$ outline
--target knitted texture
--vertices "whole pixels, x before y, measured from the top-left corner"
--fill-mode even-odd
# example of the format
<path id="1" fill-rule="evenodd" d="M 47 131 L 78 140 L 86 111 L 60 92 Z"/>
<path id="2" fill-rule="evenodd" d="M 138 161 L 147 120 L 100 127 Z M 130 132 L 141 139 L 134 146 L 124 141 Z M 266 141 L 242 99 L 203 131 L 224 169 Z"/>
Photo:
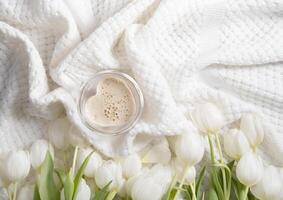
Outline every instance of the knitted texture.
<path id="1" fill-rule="evenodd" d="M 202 101 L 212 101 L 223 110 L 227 123 L 238 120 L 243 112 L 258 112 L 266 123 L 266 135 L 262 150 L 265 161 L 283 165 L 283 91 L 283 20 L 282 16 L 283 2 L 276 0 L 139 0 L 132 1 L 128 0 L 60 0 L 56 1 L 48 0 L 29 1 L 17 0 L 0 0 L 0 117 L 0 150 L 5 151 L 26 146 L 43 135 L 47 121 L 59 117 L 64 110 L 72 123 L 82 130 L 82 136 L 89 140 L 97 149 L 106 155 L 111 156 L 130 153 L 134 148 L 133 144 L 138 134 L 145 134 L 155 136 L 179 134 L 194 130 L 188 116 L 194 105 Z M 128 73 L 135 78 L 141 87 L 145 98 L 145 108 L 141 119 L 129 133 L 115 137 L 103 137 L 88 131 L 83 125 L 77 111 L 77 102 L 81 86 L 97 72 L 106 69 L 117 69 Z"/>

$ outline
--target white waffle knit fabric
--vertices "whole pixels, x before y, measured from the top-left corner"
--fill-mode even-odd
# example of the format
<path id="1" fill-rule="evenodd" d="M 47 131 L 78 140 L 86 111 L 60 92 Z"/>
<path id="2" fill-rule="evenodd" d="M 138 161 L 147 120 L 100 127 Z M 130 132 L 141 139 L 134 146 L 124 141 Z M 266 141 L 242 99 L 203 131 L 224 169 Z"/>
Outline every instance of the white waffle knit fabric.
<path id="1" fill-rule="evenodd" d="M 154 136 L 182 134 L 193 129 L 188 116 L 194 105 L 202 101 L 210 101 L 215 103 L 223 110 L 227 123 L 238 120 L 243 112 L 256 112 L 262 115 L 266 124 L 266 134 L 262 148 L 267 161 L 283 166 L 283 4 L 283 0 L 72 0 L 0 0 L 0 150 L 5 151 L 18 148 L 27 147 L 30 143 L 44 134 L 46 124 L 49 120 L 58 118 L 65 111 L 70 121 L 82 130 L 82 136 L 86 138 L 99 150 L 106 155 L 111 156 L 132 152 L 133 142 L 138 134 L 145 134 Z M 77 112 L 77 102 L 80 86 L 97 72 L 106 69 L 116 69 L 131 74 L 140 85 L 145 98 L 145 107 L 141 120 L 127 135 L 113 137 L 104 137 L 88 132 L 83 126 Z"/>

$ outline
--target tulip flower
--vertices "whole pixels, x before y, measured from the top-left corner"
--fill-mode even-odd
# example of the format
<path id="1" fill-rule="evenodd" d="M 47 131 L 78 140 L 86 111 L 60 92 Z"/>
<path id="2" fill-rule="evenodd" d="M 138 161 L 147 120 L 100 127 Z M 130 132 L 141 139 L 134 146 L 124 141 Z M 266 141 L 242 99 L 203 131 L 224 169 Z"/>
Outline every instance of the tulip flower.
<path id="1" fill-rule="evenodd" d="M 200 162 L 203 157 L 204 153 L 204 144 L 202 139 L 199 134 L 193 133 L 187 133 L 189 134 L 185 134 L 178 136 L 177 137 L 174 148 L 175 148 L 175 152 L 177 157 L 188 166 L 192 166 Z"/>
<path id="2" fill-rule="evenodd" d="M 136 176 L 134 176 L 128 179 L 125 184 L 125 190 L 126 194 L 130 195 L 134 184 L 135 184 L 137 180 L 141 178 L 141 176 L 145 174 L 145 172 L 149 170 L 147 167 L 143 167 L 145 168 L 142 168 L 141 172 Z"/>
<path id="3" fill-rule="evenodd" d="M 232 129 L 227 132 L 229 133 L 224 134 L 223 138 L 224 148 L 224 149 L 228 156 L 229 156 L 235 160 L 239 160 L 243 155 L 249 151 L 250 151 L 250 146 L 248 141 L 246 137 L 242 131 L 237 129 Z"/>
<path id="4" fill-rule="evenodd" d="M 26 185 L 21 188 L 20 189 L 17 196 L 17 200 L 32 200 L 33 198 L 34 190 L 34 186 L 32 185 Z"/>
<path id="5" fill-rule="evenodd" d="M 133 200 L 159 200 L 162 198 L 163 194 L 163 190 L 161 186 L 157 183 L 153 180 L 155 179 L 148 177 L 150 178 L 140 179 L 135 183 L 135 184 L 132 189 L 131 196 Z"/>
<path id="6" fill-rule="evenodd" d="M 90 200 L 91 195 L 91 191 L 90 187 L 89 187 L 84 179 L 81 179 L 80 183 L 79 184 L 77 195 L 75 199 L 76 200 Z M 62 200 L 65 200 L 64 189 L 61 191 L 61 195 L 60 199 Z"/>
<path id="7" fill-rule="evenodd" d="M 193 166 L 189 168 L 187 172 L 187 174 L 185 174 L 185 179 L 188 184 L 190 184 L 194 182 L 196 177 L 196 170 L 194 166 Z"/>
<path id="8" fill-rule="evenodd" d="M 264 136 L 264 132 L 263 123 L 258 115 L 254 114 L 244 114 L 241 119 L 240 129 L 244 132 L 250 144 L 253 148 L 257 147 L 258 145 L 262 143 Z"/>
<path id="9" fill-rule="evenodd" d="M 17 182 L 22 180 L 28 176 L 30 169 L 30 161 L 28 152 L 21 150 L 18 151 L 13 151 L 8 154 L 3 164 L 3 168 L 5 177 L 11 182 Z"/>
<path id="10" fill-rule="evenodd" d="M 80 183 L 78 189 L 78 191 L 77 195 L 76 200 L 89 200 L 91 196 L 91 191 L 89 187 L 84 179 L 82 179 Z"/>
<path id="11" fill-rule="evenodd" d="M 220 109 L 214 104 L 209 102 L 205 102 L 196 106 L 195 110 L 191 113 L 191 117 L 193 122 L 198 128 L 200 131 L 207 134 L 214 133 L 218 132 L 225 124 L 224 116 L 223 115 Z"/>
<path id="12" fill-rule="evenodd" d="M 171 168 L 169 165 L 156 164 L 148 171 L 147 175 L 148 177 L 152 177 L 156 180 L 155 181 L 164 186 L 163 187 L 164 190 L 164 192 L 167 186 L 169 182 L 170 183 L 172 177 L 172 173 Z"/>
<path id="13" fill-rule="evenodd" d="M 177 158 L 174 158 L 172 161 L 172 171 L 174 171 L 176 175 L 176 177 L 179 182 L 184 178 L 186 179 L 184 181 L 189 184 L 193 183 L 195 181 L 196 175 L 196 170 L 194 166 L 189 167 L 185 172 L 185 174 L 184 175 L 184 171 L 186 167 L 184 163 Z"/>
<path id="14" fill-rule="evenodd" d="M 84 173 L 87 177 L 91 178 L 94 177 L 95 173 L 96 169 L 101 166 L 102 162 L 103 161 L 101 157 L 98 153 L 94 152 L 93 152 L 85 169 Z M 81 148 L 83 149 L 79 149 L 77 159 L 77 168 L 78 168 L 82 165 L 84 161 L 87 157 L 93 150 L 94 149 L 88 148 Z"/>
<path id="15" fill-rule="evenodd" d="M 103 188 L 106 185 L 111 181 L 112 181 L 109 187 L 110 190 L 116 190 L 118 191 L 122 186 L 124 182 L 124 180 L 122 176 L 122 170 L 120 165 L 115 162 L 111 160 L 107 160 L 109 161 L 105 161 L 100 167 L 99 166 L 95 172 L 95 179 L 96 183 L 99 188 Z"/>
<path id="16" fill-rule="evenodd" d="M 63 118 L 61 118 L 57 119 L 49 124 L 48 129 L 48 137 L 50 142 L 58 149 L 60 149 L 65 150 L 68 146 L 69 145 L 68 134 L 70 126 L 70 124 L 69 120 L 65 117 Z"/>
<path id="17" fill-rule="evenodd" d="M 153 144 L 151 148 L 149 148 L 145 155 L 143 157 L 142 162 L 145 163 L 155 163 L 168 164 L 171 159 L 171 153 L 167 139 L 164 137 L 162 137 L 158 142 Z"/>
<path id="18" fill-rule="evenodd" d="M 75 147 L 77 146 L 81 148 L 87 147 L 88 145 L 88 144 L 85 139 L 77 128 L 74 125 L 70 127 L 68 135 L 68 139 L 70 144 Z"/>
<path id="19" fill-rule="evenodd" d="M 256 184 L 261 180 L 263 173 L 263 166 L 261 158 L 255 153 L 251 151 L 242 156 L 242 157 L 239 161 L 236 167 L 236 175 L 240 182 L 245 185 L 249 187 L 250 187 Z"/>
<path id="20" fill-rule="evenodd" d="M 283 199 L 283 191 L 282 193 L 283 187 L 283 182 L 280 176 L 280 174 L 279 169 L 278 169 L 273 166 L 268 166 L 264 171 L 263 176 L 259 183 L 258 183 L 254 186 L 251 189 L 252 192 L 257 198 L 265 200 L 280 200 L 282 197 Z"/>
<path id="21" fill-rule="evenodd" d="M 43 162 L 45 158 L 47 152 L 49 151 L 54 158 L 54 150 L 51 144 L 50 144 L 45 140 L 41 139 L 36 141 L 32 144 L 32 145 L 30 149 L 30 159 L 32 167 L 35 169 L 39 168 Z"/>
<path id="22" fill-rule="evenodd" d="M 137 177 L 132 178 L 131 184 L 128 189 L 129 193 L 133 199 L 134 200 L 145 200 L 149 199 L 153 200 L 157 200 L 161 199 L 163 195 L 166 191 L 171 181 L 172 176 L 170 167 L 157 164 L 159 165 L 156 165 L 150 169 L 143 170 L 143 172 Z"/>
<path id="23" fill-rule="evenodd" d="M 184 134 L 180 136 L 177 136 L 177 138 L 175 142 L 175 152 L 177 157 L 180 161 L 184 163 L 182 169 L 180 173 L 181 179 L 179 179 L 180 187 L 182 187 L 185 181 L 189 183 L 190 184 L 194 182 L 196 174 L 195 169 L 193 166 L 199 162 L 200 162 L 203 157 L 204 153 L 204 144 L 202 139 L 199 134 L 194 133 L 190 133 L 188 134 Z M 179 193 L 179 189 L 176 194 L 177 196 Z M 193 195 L 195 195 L 194 192 Z"/>
<path id="24" fill-rule="evenodd" d="M 142 165 L 140 157 L 136 154 L 132 154 L 132 155 L 127 156 L 120 159 L 120 163 L 122 168 L 123 176 L 127 179 L 128 179 L 133 176 L 137 175 L 141 171 Z"/>

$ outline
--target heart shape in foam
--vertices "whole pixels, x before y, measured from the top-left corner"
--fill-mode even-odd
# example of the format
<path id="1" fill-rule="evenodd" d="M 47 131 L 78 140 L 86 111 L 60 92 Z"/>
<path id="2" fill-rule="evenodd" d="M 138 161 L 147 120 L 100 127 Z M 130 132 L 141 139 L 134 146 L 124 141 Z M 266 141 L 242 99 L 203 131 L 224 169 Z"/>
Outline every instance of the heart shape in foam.
<path id="1" fill-rule="evenodd" d="M 97 125 L 106 127 L 113 126 L 121 126 L 128 122 L 134 112 L 135 104 L 133 96 L 130 90 L 124 82 L 125 81 L 115 78 L 105 78 L 100 81 L 97 86 L 96 90 L 96 94 L 92 96 L 87 100 L 85 110 L 86 108 L 86 114 L 88 121 L 92 123 Z"/>

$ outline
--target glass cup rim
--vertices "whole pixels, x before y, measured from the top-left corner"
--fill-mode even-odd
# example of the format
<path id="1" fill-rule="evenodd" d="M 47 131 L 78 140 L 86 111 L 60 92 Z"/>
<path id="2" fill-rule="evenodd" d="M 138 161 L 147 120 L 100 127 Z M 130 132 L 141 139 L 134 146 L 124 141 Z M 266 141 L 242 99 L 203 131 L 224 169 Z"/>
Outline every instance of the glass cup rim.
<path id="1" fill-rule="evenodd" d="M 144 99 L 142 91 L 140 87 L 133 77 L 132 77 L 126 73 L 116 70 L 103 70 L 96 73 L 91 77 L 82 85 L 79 97 L 78 104 L 78 111 L 80 118 L 85 126 L 90 130 L 95 132 L 95 134 L 97 134 L 105 136 L 121 135 L 126 133 L 134 127 L 134 126 L 140 118 L 141 117 L 144 106 Z M 134 89 L 138 97 L 138 103 L 136 99 L 137 98 L 134 98 L 137 112 L 134 117 L 133 120 L 129 121 L 125 127 L 112 132 L 108 131 L 109 132 L 104 132 L 100 129 L 97 128 L 90 124 L 84 115 L 83 107 L 84 93 L 88 87 L 94 79 L 99 78 L 99 76 L 103 76 L 104 75 L 115 75 L 119 77 L 117 78 L 122 78 L 122 80 L 124 79 L 130 83 L 133 87 L 129 87 L 132 93 L 134 91 L 132 91 L 134 87 Z M 127 82 L 125 83 L 128 84 Z"/>

